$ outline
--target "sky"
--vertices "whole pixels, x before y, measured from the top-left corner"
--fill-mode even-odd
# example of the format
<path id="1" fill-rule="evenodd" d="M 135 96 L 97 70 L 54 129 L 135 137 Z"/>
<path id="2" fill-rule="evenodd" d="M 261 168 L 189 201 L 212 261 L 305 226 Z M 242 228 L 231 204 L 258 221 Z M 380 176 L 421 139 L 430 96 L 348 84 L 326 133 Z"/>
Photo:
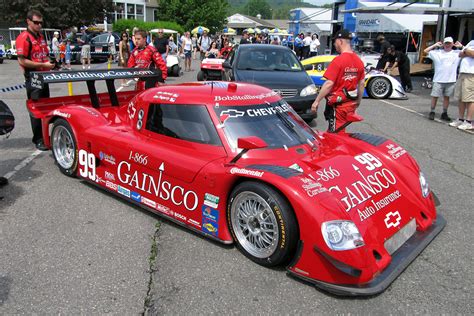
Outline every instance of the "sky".
<path id="1" fill-rule="evenodd" d="M 309 3 L 315 5 L 323 5 L 329 3 L 333 3 L 336 1 L 334 0 L 304 0 L 304 2 Z"/>

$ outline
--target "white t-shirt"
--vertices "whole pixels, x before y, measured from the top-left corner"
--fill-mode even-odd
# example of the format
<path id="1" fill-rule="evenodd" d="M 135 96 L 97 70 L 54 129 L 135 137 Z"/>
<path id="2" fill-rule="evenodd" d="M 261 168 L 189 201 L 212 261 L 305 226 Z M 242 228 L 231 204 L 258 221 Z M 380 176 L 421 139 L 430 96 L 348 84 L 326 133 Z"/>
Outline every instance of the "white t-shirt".
<path id="1" fill-rule="evenodd" d="M 460 68 L 460 73 L 467 73 L 474 74 L 474 57 L 464 57 L 461 59 Z M 465 48 L 474 49 L 474 40 L 471 40 L 465 47 Z"/>
<path id="2" fill-rule="evenodd" d="M 313 52 L 317 52 L 318 48 L 320 45 L 320 41 L 316 38 L 313 40 L 312 41 L 310 47 L 310 51 Z"/>
<path id="3" fill-rule="evenodd" d="M 306 36 L 303 40 L 304 47 L 305 46 L 310 46 L 312 41 L 312 40 L 311 36 Z"/>
<path id="4" fill-rule="evenodd" d="M 59 51 L 59 40 L 55 37 L 53 37 L 52 42 L 52 51 L 57 52 Z"/>
<path id="5" fill-rule="evenodd" d="M 460 60 L 459 56 L 460 50 L 452 50 L 447 52 L 443 49 L 438 50 L 431 50 L 427 56 L 433 61 L 434 69 L 434 73 L 433 82 L 442 83 L 452 83 L 456 82 L 457 76 L 457 68 L 459 64 Z"/>
<path id="6" fill-rule="evenodd" d="M 183 49 L 186 51 L 191 51 L 192 49 L 192 42 L 191 38 L 186 38 L 186 36 L 183 40 Z"/>

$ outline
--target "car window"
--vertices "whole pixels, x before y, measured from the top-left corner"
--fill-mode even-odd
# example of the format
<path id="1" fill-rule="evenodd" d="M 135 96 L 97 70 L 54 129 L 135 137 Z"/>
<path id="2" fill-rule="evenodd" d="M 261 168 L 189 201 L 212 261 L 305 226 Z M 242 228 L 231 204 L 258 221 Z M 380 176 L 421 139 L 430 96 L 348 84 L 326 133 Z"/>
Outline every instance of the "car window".
<path id="1" fill-rule="evenodd" d="M 239 55 L 237 63 L 237 69 L 242 70 L 271 71 L 303 71 L 301 65 L 294 54 L 289 50 L 280 50 L 252 48 L 243 50 Z"/>
<path id="2" fill-rule="evenodd" d="M 221 145 L 217 132 L 206 108 L 204 105 L 150 104 L 146 126 L 145 128 L 152 132 L 171 137 L 204 144 L 217 145 Z"/>

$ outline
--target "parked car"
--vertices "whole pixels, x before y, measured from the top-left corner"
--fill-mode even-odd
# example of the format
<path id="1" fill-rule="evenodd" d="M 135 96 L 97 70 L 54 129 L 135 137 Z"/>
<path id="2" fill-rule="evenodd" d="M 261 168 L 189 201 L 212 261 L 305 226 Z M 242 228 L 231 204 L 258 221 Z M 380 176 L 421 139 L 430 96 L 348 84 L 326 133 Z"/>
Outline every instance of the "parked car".
<path id="1" fill-rule="evenodd" d="M 92 34 L 88 35 L 90 37 L 91 55 L 91 59 L 94 61 L 106 61 L 108 58 L 108 45 L 109 33 L 103 33 L 96 35 Z M 78 33 L 72 38 L 71 45 L 71 49 L 73 53 L 72 63 L 81 63 L 81 57 L 80 53 L 82 49 L 82 44 L 77 40 L 82 37 L 82 33 Z M 118 45 L 120 41 L 120 35 L 117 33 L 112 33 L 115 39 L 116 51 L 118 55 Z"/>
<path id="2" fill-rule="evenodd" d="M 291 105 L 294 109 L 305 121 L 310 122 L 316 117 L 316 113 L 311 112 L 311 106 L 315 99 L 317 94 L 317 90 L 311 79 L 305 71 L 304 68 L 293 52 L 288 47 L 273 45 L 255 44 L 237 45 L 231 52 L 223 64 L 224 69 L 224 80 L 231 81 L 254 83 L 268 88 L 276 92 L 287 102 Z"/>

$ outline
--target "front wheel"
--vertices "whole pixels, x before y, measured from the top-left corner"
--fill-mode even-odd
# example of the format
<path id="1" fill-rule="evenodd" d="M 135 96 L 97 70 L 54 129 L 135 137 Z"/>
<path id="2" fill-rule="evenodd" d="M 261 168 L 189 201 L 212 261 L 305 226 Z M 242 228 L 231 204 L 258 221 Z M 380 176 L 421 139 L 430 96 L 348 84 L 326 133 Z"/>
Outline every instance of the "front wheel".
<path id="1" fill-rule="evenodd" d="M 198 72 L 197 76 L 197 80 L 200 81 L 204 81 L 208 78 L 205 77 L 207 77 L 205 73 L 206 72 L 203 72 L 202 70 Z"/>
<path id="2" fill-rule="evenodd" d="M 266 184 L 248 181 L 240 183 L 232 192 L 227 210 L 227 216 L 228 224 L 237 247 L 243 254 L 253 261 L 261 265 L 269 267 L 283 264 L 288 262 L 294 253 L 299 237 L 297 222 L 294 214 L 288 202 L 283 198 L 281 194 L 271 187 Z"/>
<path id="3" fill-rule="evenodd" d="M 392 91 L 392 86 L 389 79 L 388 79 L 384 77 L 376 77 L 370 81 L 367 87 L 367 92 L 371 98 L 379 99 L 383 99 L 387 98 L 391 95 Z"/>
<path id="4" fill-rule="evenodd" d="M 66 175 L 71 177 L 75 177 L 77 170 L 78 159 L 77 148 L 77 143 L 74 134 L 70 125 L 66 120 L 62 119 L 58 119 L 54 124 L 52 129 L 51 140 L 53 155 L 56 162 L 61 172 Z"/>
<path id="5" fill-rule="evenodd" d="M 171 71 L 173 76 L 178 77 L 179 77 L 179 71 L 180 73 L 179 69 L 180 70 L 178 65 L 174 65 L 173 67 L 172 65 Z"/>

